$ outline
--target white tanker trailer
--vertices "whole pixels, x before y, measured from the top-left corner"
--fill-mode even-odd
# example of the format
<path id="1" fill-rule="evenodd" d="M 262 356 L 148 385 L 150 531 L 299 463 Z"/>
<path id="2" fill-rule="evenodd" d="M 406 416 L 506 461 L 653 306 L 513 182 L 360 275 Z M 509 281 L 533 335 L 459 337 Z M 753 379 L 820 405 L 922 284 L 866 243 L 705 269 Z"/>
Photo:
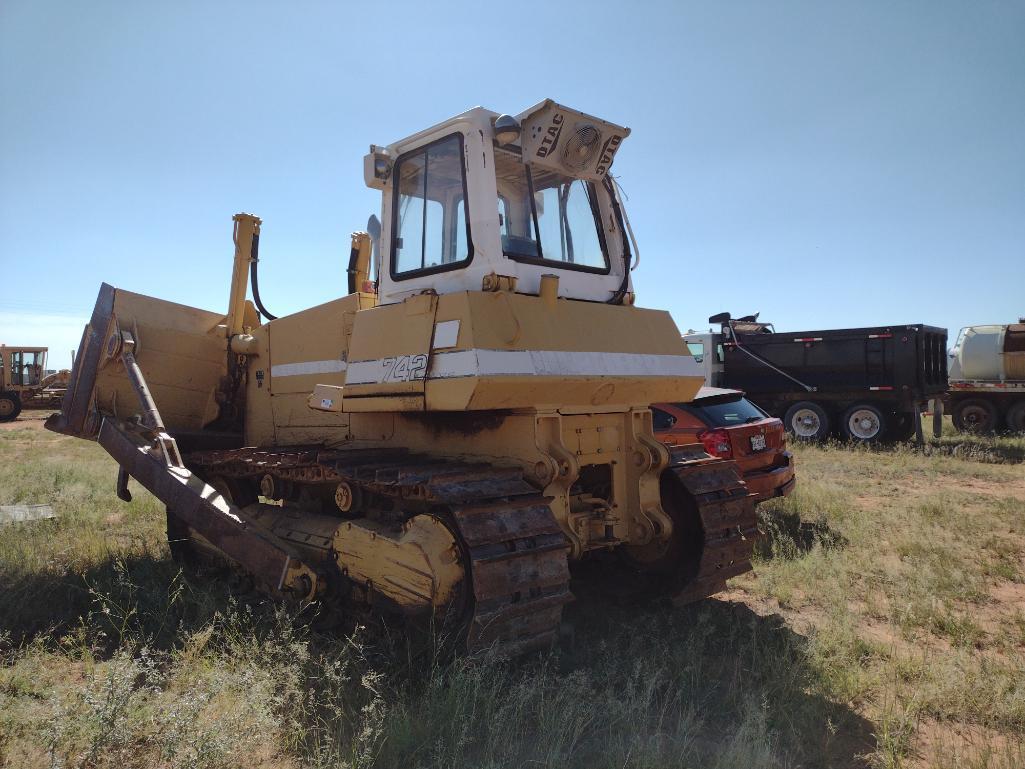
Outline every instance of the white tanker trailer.
<path id="1" fill-rule="evenodd" d="M 1006 429 L 1017 432 L 1025 432 L 1025 318 L 1020 318 L 1018 323 L 970 326 L 962 329 L 951 352 L 948 366 L 949 378 L 949 391 L 947 406 L 956 428 L 963 432 L 989 432 Z"/>

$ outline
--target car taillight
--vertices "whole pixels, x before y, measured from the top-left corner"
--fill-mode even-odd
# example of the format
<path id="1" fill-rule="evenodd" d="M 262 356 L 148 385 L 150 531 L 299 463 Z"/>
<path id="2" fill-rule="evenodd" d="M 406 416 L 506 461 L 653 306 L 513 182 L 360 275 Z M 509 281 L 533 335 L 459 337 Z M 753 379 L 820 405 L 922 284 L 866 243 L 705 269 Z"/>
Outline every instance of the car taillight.
<path id="1" fill-rule="evenodd" d="M 729 437 L 724 429 L 716 429 L 703 431 L 698 436 L 707 452 L 714 456 L 722 458 L 732 458 L 732 451 Z"/>

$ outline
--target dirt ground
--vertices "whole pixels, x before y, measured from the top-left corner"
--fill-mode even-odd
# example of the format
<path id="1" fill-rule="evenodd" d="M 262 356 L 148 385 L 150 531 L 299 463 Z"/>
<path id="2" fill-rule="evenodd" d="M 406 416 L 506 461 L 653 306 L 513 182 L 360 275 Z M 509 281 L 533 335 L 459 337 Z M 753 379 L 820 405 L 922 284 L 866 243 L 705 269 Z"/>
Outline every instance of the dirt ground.
<path id="1" fill-rule="evenodd" d="M 0 422 L 0 431 L 24 429 L 40 430 L 44 429 L 43 425 L 47 417 L 54 412 L 48 411 L 30 411 L 28 412 L 22 412 L 15 420 L 8 422 Z"/>

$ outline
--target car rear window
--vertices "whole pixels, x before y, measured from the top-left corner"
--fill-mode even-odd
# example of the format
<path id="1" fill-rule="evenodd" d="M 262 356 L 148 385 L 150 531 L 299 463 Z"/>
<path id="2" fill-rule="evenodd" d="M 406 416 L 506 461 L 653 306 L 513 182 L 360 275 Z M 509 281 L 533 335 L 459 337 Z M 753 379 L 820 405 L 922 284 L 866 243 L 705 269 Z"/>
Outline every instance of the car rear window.
<path id="1" fill-rule="evenodd" d="M 707 402 L 683 403 L 677 404 L 678 407 L 695 415 L 709 426 L 714 427 L 727 427 L 766 418 L 767 414 L 745 398 L 737 398 L 732 400 L 711 399 Z"/>

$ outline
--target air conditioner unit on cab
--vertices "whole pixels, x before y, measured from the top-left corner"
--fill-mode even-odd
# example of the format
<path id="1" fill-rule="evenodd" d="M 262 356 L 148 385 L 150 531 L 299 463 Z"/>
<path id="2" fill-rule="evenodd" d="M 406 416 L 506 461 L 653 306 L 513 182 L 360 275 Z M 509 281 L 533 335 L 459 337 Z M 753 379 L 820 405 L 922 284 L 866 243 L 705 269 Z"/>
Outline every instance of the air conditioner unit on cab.
<path id="1" fill-rule="evenodd" d="M 523 161 L 532 165 L 551 169 L 574 177 L 597 181 L 604 178 L 612 164 L 616 151 L 631 130 L 575 110 L 564 107 L 549 99 L 517 116 L 522 128 L 521 141 Z"/>

